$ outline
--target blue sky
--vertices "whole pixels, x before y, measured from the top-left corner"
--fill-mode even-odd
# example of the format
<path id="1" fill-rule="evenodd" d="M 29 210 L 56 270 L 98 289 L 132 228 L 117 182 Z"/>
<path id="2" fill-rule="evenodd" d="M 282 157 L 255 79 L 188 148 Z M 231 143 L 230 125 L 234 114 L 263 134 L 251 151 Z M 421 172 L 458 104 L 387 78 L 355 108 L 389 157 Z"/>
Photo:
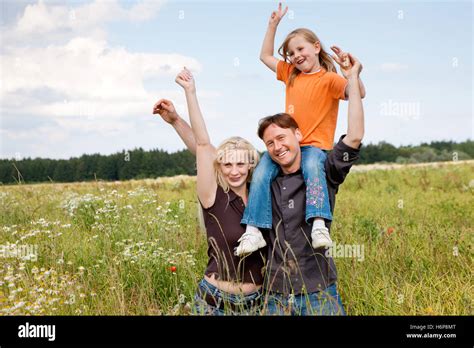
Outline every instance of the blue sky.
<path id="1" fill-rule="evenodd" d="M 1 115 L 0 133 L 1 139 L 0 158 L 29 157 L 67 158 L 85 153 L 111 153 L 140 146 L 146 149 L 159 148 L 171 151 L 182 149 L 183 145 L 170 127 L 159 118 L 151 115 L 152 104 L 160 98 L 171 98 L 182 116 L 187 119 L 184 95 L 173 79 L 183 64 L 195 72 L 201 106 L 212 140 L 216 144 L 233 135 L 244 136 L 261 150 L 265 147 L 255 134 L 258 118 L 284 110 L 284 85 L 257 59 L 270 12 L 278 5 L 273 1 L 241 1 L 237 2 L 199 1 L 32 1 L 18 2 L 2 0 L 0 65 L 2 76 L 0 107 Z M 397 145 L 443 140 L 462 141 L 473 138 L 472 45 L 472 2 L 358 2 L 288 1 L 290 11 L 278 28 L 275 46 L 279 46 L 288 32 L 298 27 L 306 27 L 314 30 L 326 48 L 335 44 L 357 56 L 365 66 L 361 76 L 368 91 L 364 103 L 366 119 L 365 143 L 384 141 Z M 341 101 L 336 138 L 345 132 L 347 122 L 347 103 Z"/>

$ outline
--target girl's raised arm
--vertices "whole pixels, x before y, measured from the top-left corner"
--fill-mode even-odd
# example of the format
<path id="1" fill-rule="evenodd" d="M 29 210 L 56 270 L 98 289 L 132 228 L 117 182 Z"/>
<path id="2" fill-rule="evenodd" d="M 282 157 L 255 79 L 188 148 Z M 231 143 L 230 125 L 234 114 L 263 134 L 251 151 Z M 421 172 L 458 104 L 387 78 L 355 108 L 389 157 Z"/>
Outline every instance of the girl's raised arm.
<path id="1" fill-rule="evenodd" d="M 190 71 L 185 69 L 178 74 L 175 81 L 184 89 L 187 102 L 191 126 L 196 144 L 197 178 L 197 187 L 198 197 L 204 208 L 210 207 L 214 204 L 216 195 L 217 185 L 214 169 L 214 161 L 216 158 L 216 149 L 212 146 L 199 105 L 197 97 L 194 79 Z"/>
<path id="2" fill-rule="evenodd" d="M 277 66 L 279 60 L 274 55 L 274 43 L 277 27 L 280 21 L 287 12 L 288 8 L 287 6 L 283 12 L 281 4 L 279 2 L 278 10 L 272 12 L 262 46 L 260 56 L 260 60 L 268 67 L 273 71 L 276 72 Z"/>
<path id="3" fill-rule="evenodd" d="M 160 99 L 154 106 L 153 110 L 153 114 L 159 114 L 163 119 L 166 122 L 173 126 L 173 127 L 184 143 L 189 151 L 194 155 L 196 155 L 196 144 L 193 132 L 191 128 L 188 123 L 181 118 L 177 113 L 173 104 L 170 100 L 164 99 Z"/>

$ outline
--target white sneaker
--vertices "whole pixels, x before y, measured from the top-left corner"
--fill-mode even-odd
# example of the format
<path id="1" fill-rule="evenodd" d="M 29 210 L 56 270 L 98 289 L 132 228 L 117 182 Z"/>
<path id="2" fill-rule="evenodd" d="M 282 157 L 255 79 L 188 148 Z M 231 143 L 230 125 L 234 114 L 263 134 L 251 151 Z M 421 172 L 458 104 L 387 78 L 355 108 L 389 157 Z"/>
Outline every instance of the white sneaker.
<path id="1" fill-rule="evenodd" d="M 333 243 L 330 237 L 328 229 L 325 227 L 320 227 L 318 228 L 313 228 L 311 233 L 312 241 L 312 247 L 316 249 L 316 248 L 325 247 L 330 247 Z"/>
<path id="2" fill-rule="evenodd" d="M 254 230 L 246 231 L 241 237 L 241 238 L 237 241 L 241 243 L 235 248 L 234 254 L 237 256 L 242 256 L 246 254 L 249 254 L 267 245 L 260 230 L 256 229 L 256 231 Z"/>

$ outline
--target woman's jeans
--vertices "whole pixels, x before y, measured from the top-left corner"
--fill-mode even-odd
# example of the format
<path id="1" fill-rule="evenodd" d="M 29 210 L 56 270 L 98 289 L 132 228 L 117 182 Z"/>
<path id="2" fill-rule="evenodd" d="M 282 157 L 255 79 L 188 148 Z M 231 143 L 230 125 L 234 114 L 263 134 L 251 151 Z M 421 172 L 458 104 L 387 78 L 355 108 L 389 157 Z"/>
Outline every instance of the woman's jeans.
<path id="1" fill-rule="evenodd" d="M 260 314 L 260 306 L 262 298 L 262 295 L 260 291 L 245 295 L 227 293 L 219 289 L 207 281 L 203 278 L 199 283 L 194 299 L 194 307 L 193 314 L 198 315 L 212 315 L 216 316 L 229 315 L 253 315 Z"/>
<path id="2" fill-rule="evenodd" d="M 267 302 L 264 306 L 264 314 L 269 315 L 299 315 L 303 316 L 308 315 L 338 315 L 342 316 L 346 315 L 339 295 L 335 283 L 324 290 L 307 294 L 293 295 L 285 295 L 278 293 L 270 293 L 267 298 Z"/>
<path id="3" fill-rule="evenodd" d="M 317 217 L 332 221 L 332 216 L 331 212 L 324 164 L 327 157 L 326 153 L 322 150 L 312 146 L 301 146 L 301 152 L 302 158 L 301 163 L 301 167 L 306 186 L 306 204 L 305 219 L 307 223 L 310 223 L 310 219 Z M 272 228 L 272 221 L 271 183 L 277 176 L 279 172 L 279 165 L 273 161 L 266 151 L 260 161 L 253 174 L 248 201 L 241 223 L 261 228 Z"/>

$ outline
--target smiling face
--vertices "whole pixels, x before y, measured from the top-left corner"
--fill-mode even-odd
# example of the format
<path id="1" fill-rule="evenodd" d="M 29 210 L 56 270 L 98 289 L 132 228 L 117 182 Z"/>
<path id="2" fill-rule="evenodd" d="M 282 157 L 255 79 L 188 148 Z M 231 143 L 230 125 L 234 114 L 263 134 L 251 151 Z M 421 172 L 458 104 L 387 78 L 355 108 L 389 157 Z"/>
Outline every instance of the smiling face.
<path id="1" fill-rule="evenodd" d="M 219 168 L 222 174 L 223 179 L 226 181 L 230 188 L 234 189 L 238 189 L 246 185 L 247 179 L 250 173 L 251 163 L 250 165 L 248 150 L 240 149 L 234 149 L 230 150 L 227 150 L 220 154 L 219 163 Z"/>
<path id="2" fill-rule="evenodd" d="M 319 53 L 321 49 L 320 42 L 318 41 L 313 44 L 309 41 L 301 34 L 297 34 L 292 38 L 288 41 L 287 55 L 290 61 L 296 68 L 302 72 L 307 73 L 311 73 L 316 72 L 320 68 L 319 57 Z"/>
<path id="3" fill-rule="evenodd" d="M 263 134 L 263 140 L 267 148 L 269 154 L 273 161 L 277 163 L 282 169 L 283 173 L 287 174 L 295 172 L 300 168 L 301 160 L 301 153 L 299 141 L 303 138 L 299 129 L 287 128 L 282 128 L 275 124 L 270 124 L 265 130 Z"/>

